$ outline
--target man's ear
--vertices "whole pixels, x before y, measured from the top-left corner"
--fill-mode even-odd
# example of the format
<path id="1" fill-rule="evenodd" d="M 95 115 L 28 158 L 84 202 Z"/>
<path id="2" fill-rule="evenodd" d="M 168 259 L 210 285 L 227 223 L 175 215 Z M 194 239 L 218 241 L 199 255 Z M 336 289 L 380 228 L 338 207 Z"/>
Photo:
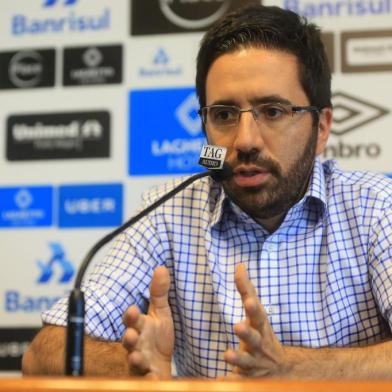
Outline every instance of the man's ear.
<path id="1" fill-rule="evenodd" d="M 317 141 L 316 154 L 319 155 L 323 153 L 325 149 L 330 133 L 330 128 L 331 130 L 333 119 L 333 112 L 331 107 L 325 107 L 320 111 L 318 129 L 318 136 Z"/>

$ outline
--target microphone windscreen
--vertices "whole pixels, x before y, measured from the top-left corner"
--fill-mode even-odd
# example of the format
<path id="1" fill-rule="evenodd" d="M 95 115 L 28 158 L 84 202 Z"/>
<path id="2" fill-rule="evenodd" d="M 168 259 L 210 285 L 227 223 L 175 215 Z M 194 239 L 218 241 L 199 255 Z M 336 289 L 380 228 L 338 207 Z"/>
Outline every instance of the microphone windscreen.
<path id="1" fill-rule="evenodd" d="M 213 170 L 209 170 L 210 175 L 214 180 L 219 182 L 222 181 L 229 179 L 233 174 L 233 171 L 229 164 L 225 163 L 223 163 L 223 167 L 221 169 Z"/>

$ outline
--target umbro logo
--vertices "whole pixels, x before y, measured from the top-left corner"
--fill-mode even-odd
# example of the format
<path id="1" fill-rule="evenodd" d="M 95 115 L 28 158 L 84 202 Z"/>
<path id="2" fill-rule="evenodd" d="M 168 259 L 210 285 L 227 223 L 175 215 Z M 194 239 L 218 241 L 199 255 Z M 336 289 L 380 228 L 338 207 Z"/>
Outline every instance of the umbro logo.
<path id="1" fill-rule="evenodd" d="M 331 133 L 340 136 L 364 125 L 377 120 L 389 113 L 389 110 L 379 105 L 372 103 L 361 98 L 355 97 L 346 93 L 341 92 L 337 92 L 332 95 L 332 100 L 334 111 L 334 120 Z"/>

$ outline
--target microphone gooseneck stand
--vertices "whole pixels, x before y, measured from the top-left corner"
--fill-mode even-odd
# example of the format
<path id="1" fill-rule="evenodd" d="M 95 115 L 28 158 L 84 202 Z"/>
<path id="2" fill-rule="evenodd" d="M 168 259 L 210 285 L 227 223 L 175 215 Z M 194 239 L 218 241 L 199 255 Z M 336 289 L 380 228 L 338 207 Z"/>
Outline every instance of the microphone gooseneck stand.
<path id="1" fill-rule="evenodd" d="M 217 181 L 222 181 L 230 177 L 232 173 L 230 166 L 224 164 L 222 169 L 209 170 L 205 172 L 199 173 L 190 177 L 142 211 L 108 234 L 96 243 L 90 250 L 82 261 L 75 280 L 74 287 L 69 296 L 68 309 L 68 316 L 66 340 L 65 369 L 65 374 L 72 376 L 82 376 L 84 371 L 83 367 L 84 349 L 84 323 L 85 309 L 84 294 L 81 288 L 82 280 L 90 262 L 98 251 L 106 244 L 125 229 L 131 226 L 159 206 L 179 192 L 195 181 L 206 176 L 210 176 Z"/>

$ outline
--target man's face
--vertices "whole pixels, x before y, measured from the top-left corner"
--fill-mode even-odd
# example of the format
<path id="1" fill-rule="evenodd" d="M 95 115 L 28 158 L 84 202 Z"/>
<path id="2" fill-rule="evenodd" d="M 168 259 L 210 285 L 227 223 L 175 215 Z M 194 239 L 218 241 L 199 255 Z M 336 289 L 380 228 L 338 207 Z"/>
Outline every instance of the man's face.
<path id="1" fill-rule="evenodd" d="M 314 129 L 310 112 L 295 114 L 289 116 L 283 128 L 268 124 L 264 124 L 262 120 L 257 123 L 250 111 L 241 114 L 238 124 L 226 129 L 218 129 L 207 122 L 206 130 L 209 143 L 228 148 L 227 161 L 234 170 L 234 176 L 222 185 L 232 200 L 257 221 L 270 230 L 275 230 L 291 206 L 302 196 L 306 189 L 316 153 L 321 153 L 325 145 L 329 128 L 322 116 L 319 129 Z M 206 106 L 219 104 L 234 105 L 246 110 L 264 102 L 280 102 L 298 106 L 308 106 L 309 102 L 299 80 L 298 64 L 295 56 L 285 52 L 260 48 L 247 48 L 220 56 L 213 62 L 207 76 L 206 85 Z"/>

